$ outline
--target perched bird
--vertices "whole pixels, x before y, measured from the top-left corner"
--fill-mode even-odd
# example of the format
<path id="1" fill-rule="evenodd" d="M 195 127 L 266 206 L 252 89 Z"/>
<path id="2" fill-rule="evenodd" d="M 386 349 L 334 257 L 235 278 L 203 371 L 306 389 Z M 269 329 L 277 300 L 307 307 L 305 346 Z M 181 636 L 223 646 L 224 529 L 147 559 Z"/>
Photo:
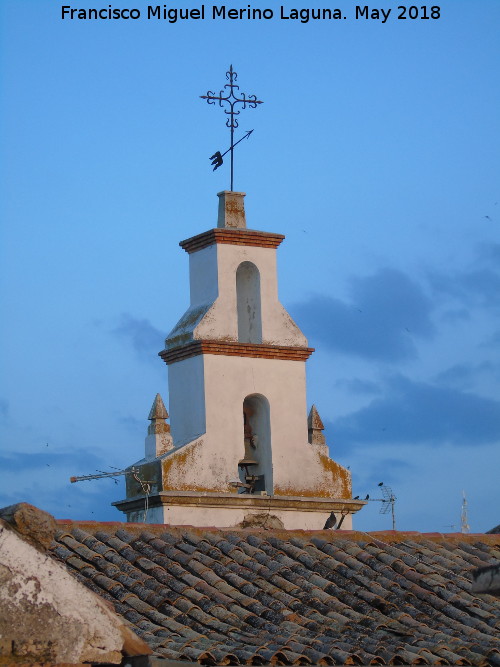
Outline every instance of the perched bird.
<path id="1" fill-rule="evenodd" d="M 359 499 L 359 495 L 353 498 L 355 500 Z"/>
<path id="2" fill-rule="evenodd" d="M 333 529 L 337 523 L 337 519 L 333 511 L 332 511 L 326 522 L 324 526 L 324 530 L 327 529 Z"/>
<path id="3" fill-rule="evenodd" d="M 369 500 L 369 494 L 367 494 L 365 498 L 365 502 L 367 500 Z"/>

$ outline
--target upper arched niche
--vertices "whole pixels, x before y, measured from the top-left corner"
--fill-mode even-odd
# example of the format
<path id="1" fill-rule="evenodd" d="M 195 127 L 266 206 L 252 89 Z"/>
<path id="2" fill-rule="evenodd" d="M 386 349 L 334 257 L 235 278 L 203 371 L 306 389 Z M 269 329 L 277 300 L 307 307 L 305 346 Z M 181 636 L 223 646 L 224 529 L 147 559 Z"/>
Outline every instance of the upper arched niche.
<path id="1" fill-rule="evenodd" d="M 237 309 L 238 323 L 238 341 L 244 343 L 262 343 L 262 337 L 261 303 L 260 274 L 258 268 L 251 262 L 246 261 L 239 264 L 236 274 Z"/>

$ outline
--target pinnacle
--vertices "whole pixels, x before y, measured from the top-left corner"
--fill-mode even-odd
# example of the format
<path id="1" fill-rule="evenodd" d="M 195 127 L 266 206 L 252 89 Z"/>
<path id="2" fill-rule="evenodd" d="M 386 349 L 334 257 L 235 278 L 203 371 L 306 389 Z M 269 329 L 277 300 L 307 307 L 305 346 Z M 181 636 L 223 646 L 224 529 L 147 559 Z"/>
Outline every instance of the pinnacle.
<path id="1" fill-rule="evenodd" d="M 317 410 L 315 405 L 313 404 L 310 411 L 308 418 L 308 428 L 313 429 L 324 430 L 324 426 L 320 416 Z"/>
<path id="2" fill-rule="evenodd" d="M 160 394 L 157 393 L 150 411 L 148 417 L 149 420 L 162 419 L 168 419 L 168 413 L 166 409 Z"/>

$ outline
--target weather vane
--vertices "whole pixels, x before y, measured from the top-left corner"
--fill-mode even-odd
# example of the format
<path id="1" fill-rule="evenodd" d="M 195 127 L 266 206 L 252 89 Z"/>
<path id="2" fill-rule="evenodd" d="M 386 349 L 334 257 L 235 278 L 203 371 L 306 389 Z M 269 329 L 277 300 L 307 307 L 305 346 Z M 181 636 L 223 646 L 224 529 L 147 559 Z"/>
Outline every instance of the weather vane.
<path id="1" fill-rule="evenodd" d="M 234 140 L 234 130 L 239 127 L 238 119 L 235 117 L 240 114 L 241 109 L 235 109 L 236 105 L 242 104 L 243 109 L 249 108 L 253 109 L 264 102 L 257 100 L 256 95 L 247 95 L 239 92 L 239 87 L 235 82 L 237 79 L 237 74 L 233 69 L 231 64 L 229 71 L 226 74 L 226 79 L 230 82 L 224 85 L 225 90 L 221 90 L 218 95 L 209 90 L 206 95 L 200 97 L 207 100 L 208 104 L 214 104 L 218 102 L 220 107 L 224 109 L 224 105 L 230 105 L 223 110 L 230 117 L 226 119 L 226 125 L 230 130 L 230 146 L 223 154 L 219 151 L 215 152 L 210 158 L 214 171 L 223 164 L 223 158 L 229 151 L 230 155 L 230 190 L 233 191 L 233 153 L 235 146 L 244 139 L 249 137 L 254 130 L 249 131 L 235 143 Z"/>

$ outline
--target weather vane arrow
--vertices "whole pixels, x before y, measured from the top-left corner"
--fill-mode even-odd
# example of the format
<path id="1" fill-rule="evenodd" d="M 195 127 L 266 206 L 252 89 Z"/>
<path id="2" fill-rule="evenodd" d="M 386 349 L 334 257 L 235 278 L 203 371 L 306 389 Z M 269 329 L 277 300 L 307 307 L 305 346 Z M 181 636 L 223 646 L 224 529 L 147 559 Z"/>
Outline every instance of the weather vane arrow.
<path id="1" fill-rule="evenodd" d="M 248 95 L 239 92 L 239 86 L 235 83 L 237 79 L 237 74 L 233 69 L 231 64 L 229 71 L 226 74 L 226 78 L 229 82 L 224 87 L 218 94 L 209 90 L 206 95 L 200 97 L 207 100 L 208 104 L 214 104 L 217 102 L 222 109 L 226 105 L 229 106 L 223 110 L 230 117 L 226 119 L 226 125 L 230 130 L 230 146 L 224 153 L 216 152 L 210 158 L 214 171 L 223 164 L 223 158 L 229 151 L 230 155 L 230 188 L 233 192 L 234 158 L 234 147 L 244 139 L 249 137 L 254 130 L 249 131 L 235 143 L 234 140 L 234 130 L 239 126 L 238 119 L 235 117 L 240 114 L 241 108 L 236 109 L 236 105 L 242 105 L 242 109 L 251 108 L 255 108 L 264 102 L 257 100 L 256 95 Z"/>
<path id="2" fill-rule="evenodd" d="M 212 160 L 211 165 L 214 167 L 213 170 L 214 171 L 223 164 L 223 157 L 242 141 L 250 136 L 254 130 L 250 130 L 242 137 L 223 153 L 222 154 L 218 151 L 208 159 Z"/>

